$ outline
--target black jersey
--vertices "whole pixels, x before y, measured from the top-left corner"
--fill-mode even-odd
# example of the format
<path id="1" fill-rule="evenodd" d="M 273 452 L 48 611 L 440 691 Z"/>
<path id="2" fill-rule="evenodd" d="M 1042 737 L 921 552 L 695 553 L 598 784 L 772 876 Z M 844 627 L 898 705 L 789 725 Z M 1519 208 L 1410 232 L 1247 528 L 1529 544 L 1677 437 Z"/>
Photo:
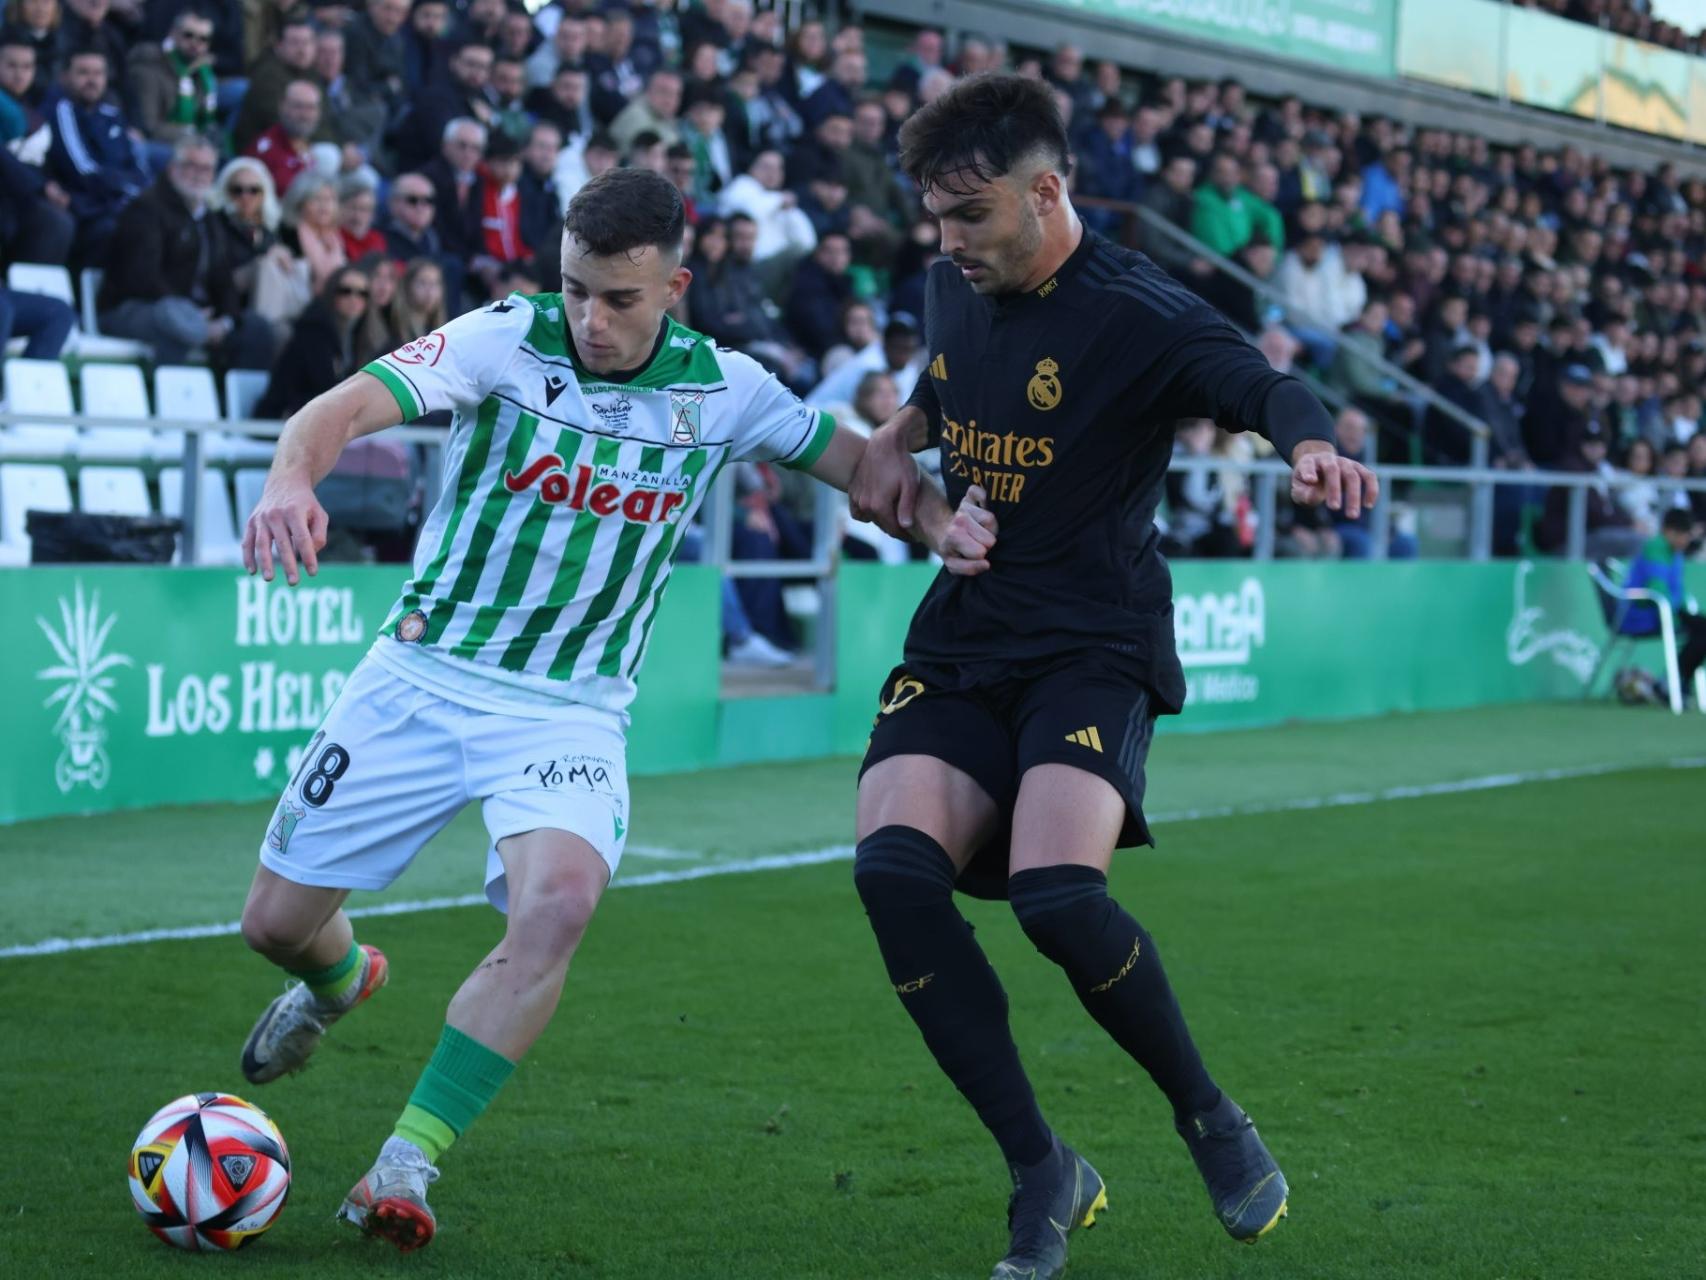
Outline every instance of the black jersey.
<path id="1" fill-rule="evenodd" d="M 975 578 L 940 573 L 914 615 L 906 644 L 906 664 L 934 684 L 965 689 L 1044 670 L 1072 653 L 1092 648 L 1122 656 L 1170 712 L 1182 708 L 1185 686 L 1174 645 L 1170 579 L 1154 523 L 1179 418 L 1212 418 L 1229 429 L 1260 429 L 1287 455 L 1303 439 L 1331 440 L 1332 423 L 1319 402 L 1295 379 L 1276 372 L 1221 314 L 1166 275 L 1142 254 L 1114 245 L 1086 229 L 1081 243 L 1056 274 L 1033 292 L 990 299 L 976 293 L 951 262 L 937 262 L 927 277 L 925 338 L 931 360 L 910 401 L 929 416 L 950 502 L 957 505 L 971 483 L 983 486 L 1000 525 L 989 571 Z"/>

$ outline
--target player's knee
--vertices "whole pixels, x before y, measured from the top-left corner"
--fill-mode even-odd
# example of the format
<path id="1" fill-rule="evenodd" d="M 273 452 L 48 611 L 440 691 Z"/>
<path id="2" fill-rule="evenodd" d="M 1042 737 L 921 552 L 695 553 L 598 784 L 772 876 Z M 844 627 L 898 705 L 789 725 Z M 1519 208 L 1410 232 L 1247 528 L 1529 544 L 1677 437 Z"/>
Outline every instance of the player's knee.
<path id="1" fill-rule="evenodd" d="M 858 843 L 853 869 L 854 883 L 868 914 L 874 918 L 886 911 L 917 908 L 951 900 L 956 874 L 954 864 L 940 844 L 926 833 L 907 826 L 894 825 L 877 828 Z"/>
<path id="2" fill-rule="evenodd" d="M 545 960 L 559 960 L 571 954 L 581 939 L 596 909 L 603 888 L 575 869 L 565 868 L 537 875 L 520 897 L 511 901 L 509 911 L 509 932 L 513 939 Z"/>
<path id="3" fill-rule="evenodd" d="M 249 949 L 269 958 L 286 958 L 298 954 L 308 946 L 318 931 L 319 923 L 281 903 L 265 898 L 251 898 L 245 905 L 240 924 L 241 935 Z"/>
<path id="4" fill-rule="evenodd" d="M 1095 868 L 1068 864 L 1018 871 L 1008 881 L 1009 903 L 1019 924 L 1038 951 L 1058 963 L 1067 963 L 1078 943 L 1097 934 L 1110 904 L 1105 875 Z"/>

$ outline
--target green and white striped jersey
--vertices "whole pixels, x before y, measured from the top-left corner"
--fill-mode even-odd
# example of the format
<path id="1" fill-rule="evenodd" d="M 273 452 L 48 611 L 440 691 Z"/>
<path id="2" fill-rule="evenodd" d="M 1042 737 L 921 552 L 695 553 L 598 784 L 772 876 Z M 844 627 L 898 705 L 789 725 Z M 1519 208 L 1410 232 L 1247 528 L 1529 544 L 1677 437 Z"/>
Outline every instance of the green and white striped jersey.
<path id="1" fill-rule="evenodd" d="M 455 415 L 445 454 L 443 489 L 421 532 L 411 579 L 387 620 L 374 656 L 399 674 L 468 702 L 501 710 L 573 702 L 620 712 L 627 706 L 672 565 L 690 520 L 722 467 L 733 459 L 775 460 L 798 469 L 816 461 L 834 432 L 833 419 L 806 406 L 754 360 L 668 320 L 649 363 L 627 382 L 613 383 L 579 366 L 567 344 L 561 294 L 516 295 L 459 318 L 364 367 L 396 397 L 405 421 L 448 408 Z"/>

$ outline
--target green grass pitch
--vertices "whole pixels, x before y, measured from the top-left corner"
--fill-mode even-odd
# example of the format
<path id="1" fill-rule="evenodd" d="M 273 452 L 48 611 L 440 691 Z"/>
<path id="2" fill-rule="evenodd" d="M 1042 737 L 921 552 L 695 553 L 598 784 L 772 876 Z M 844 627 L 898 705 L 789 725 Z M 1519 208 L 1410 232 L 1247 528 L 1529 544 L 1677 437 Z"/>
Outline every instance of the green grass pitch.
<path id="1" fill-rule="evenodd" d="M 1703 1274 L 1696 1218 L 1706 1150 L 1700 1071 L 1706 1048 L 1702 771 L 1670 765 L 1706 753 L 1706 720 L 1588 708 L 1518 708 L 1205 737 L 1165 735 L 1154 750 L 1150 810 L 1160 816 L 1225 805 L 1271 806 L 1347 792 L 1606 763 L 1619 771 L 1353 805 L 1160 822 L 1160 848 L 1117 857 L 1112 890 L 1154 933 L 1212 1071 L 1254 1116 L 1293 1185 L 1291 1219 L 1254 1249 L 1225 1239 L 1155 1090 L 1090 1021 L 998 904 L 965 906 L 1009 990 L 1015 1034 L 1051 1122 L 1094 1161 L 1108 1182 L 1113 1210 L 1073 1244 L 1073 1280 L 1143 1277 L 1674 1277 Z M 357 933 L 391 955 L 392 985 L 334 1031 L 305 1075 L 249 1091 L 236 1070 L 239 1044 L 279 979 L 230 936 L 0 960 L 0 1276 L 377 1276 L 642 1278 L 983 1277 L 1003 1249 L 1006 1179 L 993 1146 L 930 1060 L 885 982 L 844 862 L 612 892 L 587 938 L 557 1018 L 489 1113 L 444 1160 L 434 1246 L 404 1259 L 332 1222 L 337 1201 L 370 1161 L 436 1038 L 446 998 L 502 927 L 483 907 L 367 919 Z M 0 828 L 0 943 L 234 919 L 268 807 L 231 805 Z M 155 1106 L 196 1089 L 233 1089 L 268 1109 L 289 1140 L 296 1170 L 291 1202 L 270 1234 L 236 1258 L 189 1258 L 154 1241 L 129 1206 L 123 1168 L 128 1142 Z M 849 842 L 853 763 L 837 761 L 637 782 L 633 838 L 655 847 L 625 875 Z M 477 818 L 447 831 L 391 896 L 470 892 L 481 870 Z"/>

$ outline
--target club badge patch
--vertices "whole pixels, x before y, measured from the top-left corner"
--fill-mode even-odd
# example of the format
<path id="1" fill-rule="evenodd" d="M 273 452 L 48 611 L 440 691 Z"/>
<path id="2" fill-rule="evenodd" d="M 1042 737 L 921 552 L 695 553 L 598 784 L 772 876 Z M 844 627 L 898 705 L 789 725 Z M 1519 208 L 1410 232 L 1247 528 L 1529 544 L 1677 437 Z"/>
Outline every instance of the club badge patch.
<path id="1" fill-rule="evenodd" d="M 671 428 L 671 443 L 678 445 L 698 445 L 701 437 L 701 412 L 706 396 L 705 391 L 669 390 L 669 409 Z"/>
<path id="2" fill-rule="evenodd" d="M 425 634 L 427 623 L 425 613 L 418 609 L 407 612 L 397 623 L 394 632 L 396 640 L 406 643 L 414 643 L 420 641 Z"/>

